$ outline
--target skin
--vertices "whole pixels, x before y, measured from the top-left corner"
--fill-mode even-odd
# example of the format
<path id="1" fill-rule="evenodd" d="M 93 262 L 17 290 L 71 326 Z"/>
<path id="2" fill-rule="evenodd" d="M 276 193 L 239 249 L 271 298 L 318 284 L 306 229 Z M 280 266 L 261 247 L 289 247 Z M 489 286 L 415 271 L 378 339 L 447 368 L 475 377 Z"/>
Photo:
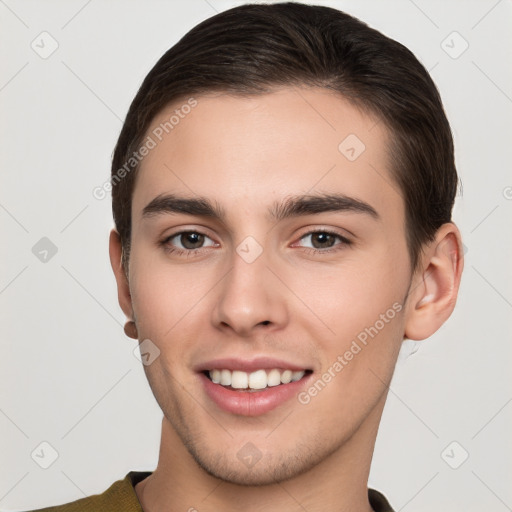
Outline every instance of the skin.
<path id="1" fill-rule="evenodd" d="M 224 511 L 296 510 L 371 511 L 367 493 L 367 482 L 377 429 L 403 337 L 419 340 L 430 336 L 448 319 L 455 304 L 463 265 L 460 233 L 452 222 L 441 226 L 433 243 L 425 246 L 417 273 L 411 273 L 404 228 L 405 207 L 391 174 L 386 148 L 388 134 L 385 127 L 330 91 L 318 88 L 284 88 L 272 93 L 245 98 L 220 94 L 196 97 L 198 104 L 143 160 L 136 182 L 132 206 L 132 245 L 127 278 L 122 268 L 120 238 L 114 229 L 110 238 L 111 263 L 118 283 L 119 302 L 128 320 L 135 320 L 139 340 L 149 339 L 160 349 L 160 356 L 144 369 L 154 394 L 164 414 L 159 462 L 154 473 L 134 488 L 145 511 L 175 510 Z M 313 370 L 314 382 L 350 347 L 353 340 L 397 302 L 402 308 L 307 405 L 293 399 L 264 415 L 249 417 L 226 413 L 207 397 L 194 368 L 198 363 L 221 357 L 253 358 L 262 355 L 283 359 Z M 326 212 L 272 221 L 265 216 L 271 204 L 296 194 L 341 193 L 368 203 L 378 212 L 379 220 L 360 212 Z M 186 214 L 165 214 L 143 218 L 142 211 L 150 201 L 163 192 L 190 197 L 203 196 L 221 205 L 227 214 L 224 221 Z M 197 231 L 208 236 L 193 257 L 167 252 L 166 247 L 183 248 L 188 240 L 176 236 L 162 246 L 161 242 L 179 230 Z M 367 147 L 352 163 L 337 148 L 348 134 L 355 134 Z M 264 250 L 254 262 L 248 264 L 235 250 L 247 236 L 252 236 Z M 236 455 L 248 441 L 258 448 L 262 458 L 250 469 Z M 310 234 L 323 228 L 350 239 L 350 246 L 334 236 L 327 245 Z M 178 102 L 162 111 L 155 119 L 148 133 L 179 108 Z"/>

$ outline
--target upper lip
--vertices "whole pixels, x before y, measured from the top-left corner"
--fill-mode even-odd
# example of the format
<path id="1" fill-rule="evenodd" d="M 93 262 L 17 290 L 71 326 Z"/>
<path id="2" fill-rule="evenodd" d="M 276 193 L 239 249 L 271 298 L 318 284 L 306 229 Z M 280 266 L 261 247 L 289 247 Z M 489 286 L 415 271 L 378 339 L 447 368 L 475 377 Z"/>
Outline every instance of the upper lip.
<path id="1" fill-rule="evenodd" d="M 308 370 L 308 366 L 299 365 L 280 359 L 269 357 L 258 357 L 253 359 L 229 358 L 221 358 L 207 361 L 196 366 L 195 370 L 198 372 L 202 372 L 215 369 L 227 369 L 233 371 L 237 371 L 252 372 L 261 369 L 271 370 L 276 368 L 287 369 L 294 371 Z"/>

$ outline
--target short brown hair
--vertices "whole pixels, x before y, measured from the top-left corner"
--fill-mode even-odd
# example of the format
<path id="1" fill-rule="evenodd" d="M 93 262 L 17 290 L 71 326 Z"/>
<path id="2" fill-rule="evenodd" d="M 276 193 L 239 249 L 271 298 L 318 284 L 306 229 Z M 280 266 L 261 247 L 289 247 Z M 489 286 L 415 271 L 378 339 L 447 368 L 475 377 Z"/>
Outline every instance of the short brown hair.
<path id="1" fill-rule="evenodd" d="M 271 4 L 246 4 L 222 12 L 204 21 L 192 29 L 160 58 L 144 80 L 130 107 L 113 154 L 112 169 L 112 196 L 114 221 L 122 242 L 124 267 L 127 272 L 130 248 L 132 198 L 138 165 L 134 162 L 132 172 L 124 172 L 121 181 L 118 173 L 140 146 L 153 119 L 164 107 L 181 98 L 204 93 L 221 92 L 242 96 L 268 93 L 284 86 L 318 86 L 338 92 L 355 105 L 378 118 L 388 128 L 391 138 L 390 150 L 391 171 L 405 202 L 407 242 L 412 269 L 416 269 L 423 244 L 432 241 L 438 228 L 450 220 L 458 183 L 454 159 L 453 139 L 437 88 L 425 68 L 407 48 L 346 13 L 333 8 L 288 2 Z"/>

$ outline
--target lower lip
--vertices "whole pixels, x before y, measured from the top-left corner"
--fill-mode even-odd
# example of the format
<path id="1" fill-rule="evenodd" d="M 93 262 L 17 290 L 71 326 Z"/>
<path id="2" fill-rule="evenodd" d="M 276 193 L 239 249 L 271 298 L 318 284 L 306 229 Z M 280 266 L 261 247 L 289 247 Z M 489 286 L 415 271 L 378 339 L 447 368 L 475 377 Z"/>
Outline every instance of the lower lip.
<path id="1" fill-rule="evenodd" d="M 245 416 L 257 416 L 268 412 L 283 404 L 298 394 L 301 389 L 310 378 L 312 374 L 306 374 L 304 377 L 297 381 L 272 387 L 268 387 L 260 391 L 236 391 L 214 383 L 205 375 L 202 373 L 199 375 L 202 380 L 206 393 L 213 402 L 220 408 L 230 413 Z"/>

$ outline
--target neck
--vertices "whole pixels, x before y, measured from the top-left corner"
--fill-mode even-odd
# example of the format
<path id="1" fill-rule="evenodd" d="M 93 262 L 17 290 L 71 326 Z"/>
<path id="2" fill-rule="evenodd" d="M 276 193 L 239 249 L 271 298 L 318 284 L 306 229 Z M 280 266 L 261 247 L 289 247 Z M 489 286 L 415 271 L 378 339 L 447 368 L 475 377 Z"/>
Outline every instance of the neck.
<path id="1" fill-rule="evenodd" d="M 353 435 L 313 468 L 288 480 L 260 486 L 244 486 L 224 481 L 210 475 L 197 464 L 179 438 L 168 420 L 164 417 L 162 423 L 162 433 L 158 466 L 152 474 L 136 486 L 135 490 L 144 512 L 157 512 L 181 510 L 193 512 L 235 511 L 254 512 L 268 509 L 286 512 L 301 508 L 310 512 L 330 511 L 343 512 L 372 512 L 368 497 L 367 483 L 377 431 L 384 404 L 382 400 Z"/>

